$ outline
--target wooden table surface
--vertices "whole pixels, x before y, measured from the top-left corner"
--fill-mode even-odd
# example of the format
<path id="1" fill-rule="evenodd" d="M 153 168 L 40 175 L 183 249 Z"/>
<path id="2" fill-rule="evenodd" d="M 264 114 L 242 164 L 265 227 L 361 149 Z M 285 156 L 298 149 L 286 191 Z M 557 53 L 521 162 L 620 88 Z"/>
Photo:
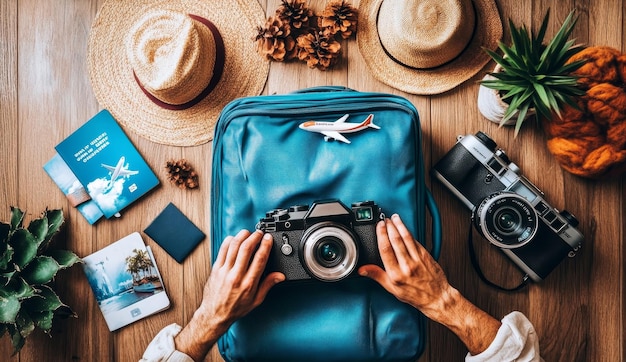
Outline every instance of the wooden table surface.
<path id="1" fill-rule="evenodd" d="M 424 138 L 424 158 L 428 169 L 454 144 L 456 136 L 483 130 L 490 134 L 531 181 L 544 191 L 549 202 L 557 208 L 566 208 L 577 216 L 586 239 L 585 245 L 575 258 L 566 260 L 543 282 L 511 294 L 495 291 L 480 282 L 469 261 L 466 241 L 469 212 L 437 182 L 427 179 L 441 210 L 444 225 L 444 244 L 440 261 L 452 284 L 479 306 L 498 318 L 513 310 L 523 311 L 533 323 L 540 338 L 541 352 L 546 361 L 617 361 L 625 359 L 624 290 L 624 250 L 625 208 L 623 179 L 592 181 L 576 177 L 562 170 L 547 150 L 542 130 L 529 121 L 515 140 L 512 128 L 499 128 L 482 117 L 477 110 L 477 81 L 493 64 L 489 65 L 473 79 L 445 94 L 428 97 L 405 94 L 376 81 L 365 66 L 354 39 L 344 42 L 340 62 L 330 71 L 309 70 L 303 63 L 272 64 L 264 94 L 283 93 L 310 86 L 341 85 L 358 90 L 394 93 L 407 97 L 419 109 Z M 46 208 L 63 208 L 67 219 L 65 237 L 56 243 L 85 256 L 132 232 L 143 230 L 169 202 L 173 202 L 208 234 L 210 230 L 209 198 L 212 144 L 184 148 L 159 145 L 130 132 L 129 136 L 158 175 L 162 186 L 125 211 L 121 219 L 104 220 L 91 227 L 69 203 L 41 167 L 54 153 L 54 146 L 101 109 L 93 94 L 86 70 L 86 47 L 90 26 L 103 0 L 1 0 L 0 5 L 0 170 L 0 219 L 7 222 L 12 204 L 28 211 L 27 219 L 37 215 Z M 206 239 L 181 266 L 144 235 L 147 243 L 152 246 L 172 303 L 171 308 L 113 333 L 109 333 L 80 265 L 60 274 L 56 281 L 60 296 L 79 314 L 77 319 L 55 320 L 52 339 L 39 331 L 30 336 L 22 351 L 13 358 L 9 338 L 0 340 L 0 360 L 21 361 L 130 361 L 138 359 L 153 336 L 164 326 L 174 322 L 184 325 L 200 302 L 202 287 L 210 271 L 210 243 Z M 501 18 L 538 26 L 546 10 L 552 8 L 550 36 L 571 9 L 577 8 L 580 18 L 573 36 L 586 45 L 608 45 L 626 52 L 626 0 L 589 0 L 541 1 L 497 0 Z M 467 350 L 453 334 L 435 323 L 430 323 L 428 346 L 420 361 L 458 361 L 464 358 Z M 496 250 L 482 242 L 476 247 L 487 275 L 499 282 L 512 284 L 519 279 L 519 272 Z M 200 189 L 186 191 L 170 186 L 163 168 L 167 159 L 187 158 L 200 173 Z M 261 3 L 272 14 L 280 0 L 266 0 Z M 221 360 L 215 347 L 207 359 L 213 361 Z M 325 2 L 312 0 L 310 6 L 319 11 Z M 509 39 L 508 26 L 505 26 L 505 39 Z"/>

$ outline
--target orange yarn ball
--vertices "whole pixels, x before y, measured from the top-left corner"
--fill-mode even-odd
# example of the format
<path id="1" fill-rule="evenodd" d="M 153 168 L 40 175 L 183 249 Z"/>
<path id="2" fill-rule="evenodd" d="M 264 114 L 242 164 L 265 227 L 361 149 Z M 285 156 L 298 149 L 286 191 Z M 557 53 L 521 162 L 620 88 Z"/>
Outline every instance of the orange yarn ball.
<path id="1" fill-rule="evenodd" d="M 548 139 L 547 144 L 548 148 L 565 170 L 578 176 L 590 178 L 600 178 L 620 176 L 626 171 L 626 54 L 621 54 L 618 50 L 607 47 L 589 47 L 573 56 L 570 60 L 586 59 L 587 63 L 573 73 L 579 77 L 579 83 L 586 93 L 578 99 L 579 110 L 569 106 L 563 110 L 561 119 L 554 117 L 552 121 L 542 122 Z"/>

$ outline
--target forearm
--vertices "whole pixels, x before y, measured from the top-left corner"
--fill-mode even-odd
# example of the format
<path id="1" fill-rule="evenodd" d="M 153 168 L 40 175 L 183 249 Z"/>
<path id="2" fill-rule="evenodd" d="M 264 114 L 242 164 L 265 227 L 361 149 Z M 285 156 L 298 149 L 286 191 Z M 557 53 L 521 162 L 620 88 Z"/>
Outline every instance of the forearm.
<path id="1" fill-rule="evenodd" d="M 195 361 L 202 361 L 205 357 L 211 348 L 217 341 L 222 334 L 228 329 L 228 327 L 217 324 L 210 320 L 206 314 L 196 311 L 189 322 L 174 339 L 176 349 L 186 354 Z"/>
<path id="2" fill-rule="evenodd" d="M 445 326 L 453 332 L 466 346 L 471 354 L 475 355 L 486 350 L 493 341 L 502 323 L 471 303 L 466 299 L 455 289 L 450 287 L 439 301 L 438 305 L 434 305 L 427 308 L 422 308 L 422 312 L 431 319 Z"/>

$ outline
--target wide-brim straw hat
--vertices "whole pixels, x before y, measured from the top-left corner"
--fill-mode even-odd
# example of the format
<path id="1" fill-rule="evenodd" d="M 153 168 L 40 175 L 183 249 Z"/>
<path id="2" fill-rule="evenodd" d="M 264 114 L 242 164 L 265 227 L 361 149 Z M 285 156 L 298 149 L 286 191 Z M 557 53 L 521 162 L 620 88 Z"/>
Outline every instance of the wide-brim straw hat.
<path id="1" fill-rule="evenodd" d="M 502 37 L 502 23 L 494 0 L 409 0 L 405 1 L 389 0 L 360 0 L 357 41 L 360 52 L 374 77 L 380 81 L 395 88 L 411 94 L 428 95 L 443 93 L 457 86 L 477 74 L 491 59 L 483 48 L 495 49 Z"/>
<path id="2" fill-rule="evenodd" d="M 236 98 L 260 94 L 264 89 L 269 70 L 269 62 L 256 53 L 256 44 L 253 40 L 257 26 L 265 22 L 265 13 L 257 0 L 107 0 L 99 11 L 91 29 L 88 47 L 88 68 L 94 93 L 101 106 L 109 110 L 123 126 L 156 143 L 179 146 L 199 145 L 212 140 L 216 121 L 225 105 Z"/>

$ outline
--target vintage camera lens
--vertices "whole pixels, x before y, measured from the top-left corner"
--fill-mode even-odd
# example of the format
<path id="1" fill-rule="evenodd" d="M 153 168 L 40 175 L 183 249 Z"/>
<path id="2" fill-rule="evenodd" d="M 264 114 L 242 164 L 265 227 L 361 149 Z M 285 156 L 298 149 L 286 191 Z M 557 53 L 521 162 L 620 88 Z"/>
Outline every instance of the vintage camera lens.
<path id="1" fill-rule="evenodd" d="M 307 272 L 317 279 L 324 281 L 337 281 L 346 277 L 352 273 L 356 267 L 358 259 L 358 251 L 356 237 L 353 232 L 343 225 L 333 222 L 328 221 L 315 224 L 308 228 L 303 235 L 300 246 L 300 254 L 301 262 Z"/>
<path id="2" fill-rule="evenodd" d="M 538 218 L 534 209 L 525 198 L 517 194 L 508 192 L 504 192 L 494 194 L 484 199 L 475 212 L 474 219 L 475 226 L 481 233 L 486 238 L 495 245 L 502 248 L 517 248 L 531 241 L 535 234 L 538 228 Z"/>
<path id="3" fill-rule="evenodd" d="M 319 242 L 317 246 L 316 258 L 319 264 L 329 268 L 337 265 L 341 263 L 345 257 L 346 250 L 344 246 L 342 241 L 333 236 L 334 237 L 326 237 Z"/>

